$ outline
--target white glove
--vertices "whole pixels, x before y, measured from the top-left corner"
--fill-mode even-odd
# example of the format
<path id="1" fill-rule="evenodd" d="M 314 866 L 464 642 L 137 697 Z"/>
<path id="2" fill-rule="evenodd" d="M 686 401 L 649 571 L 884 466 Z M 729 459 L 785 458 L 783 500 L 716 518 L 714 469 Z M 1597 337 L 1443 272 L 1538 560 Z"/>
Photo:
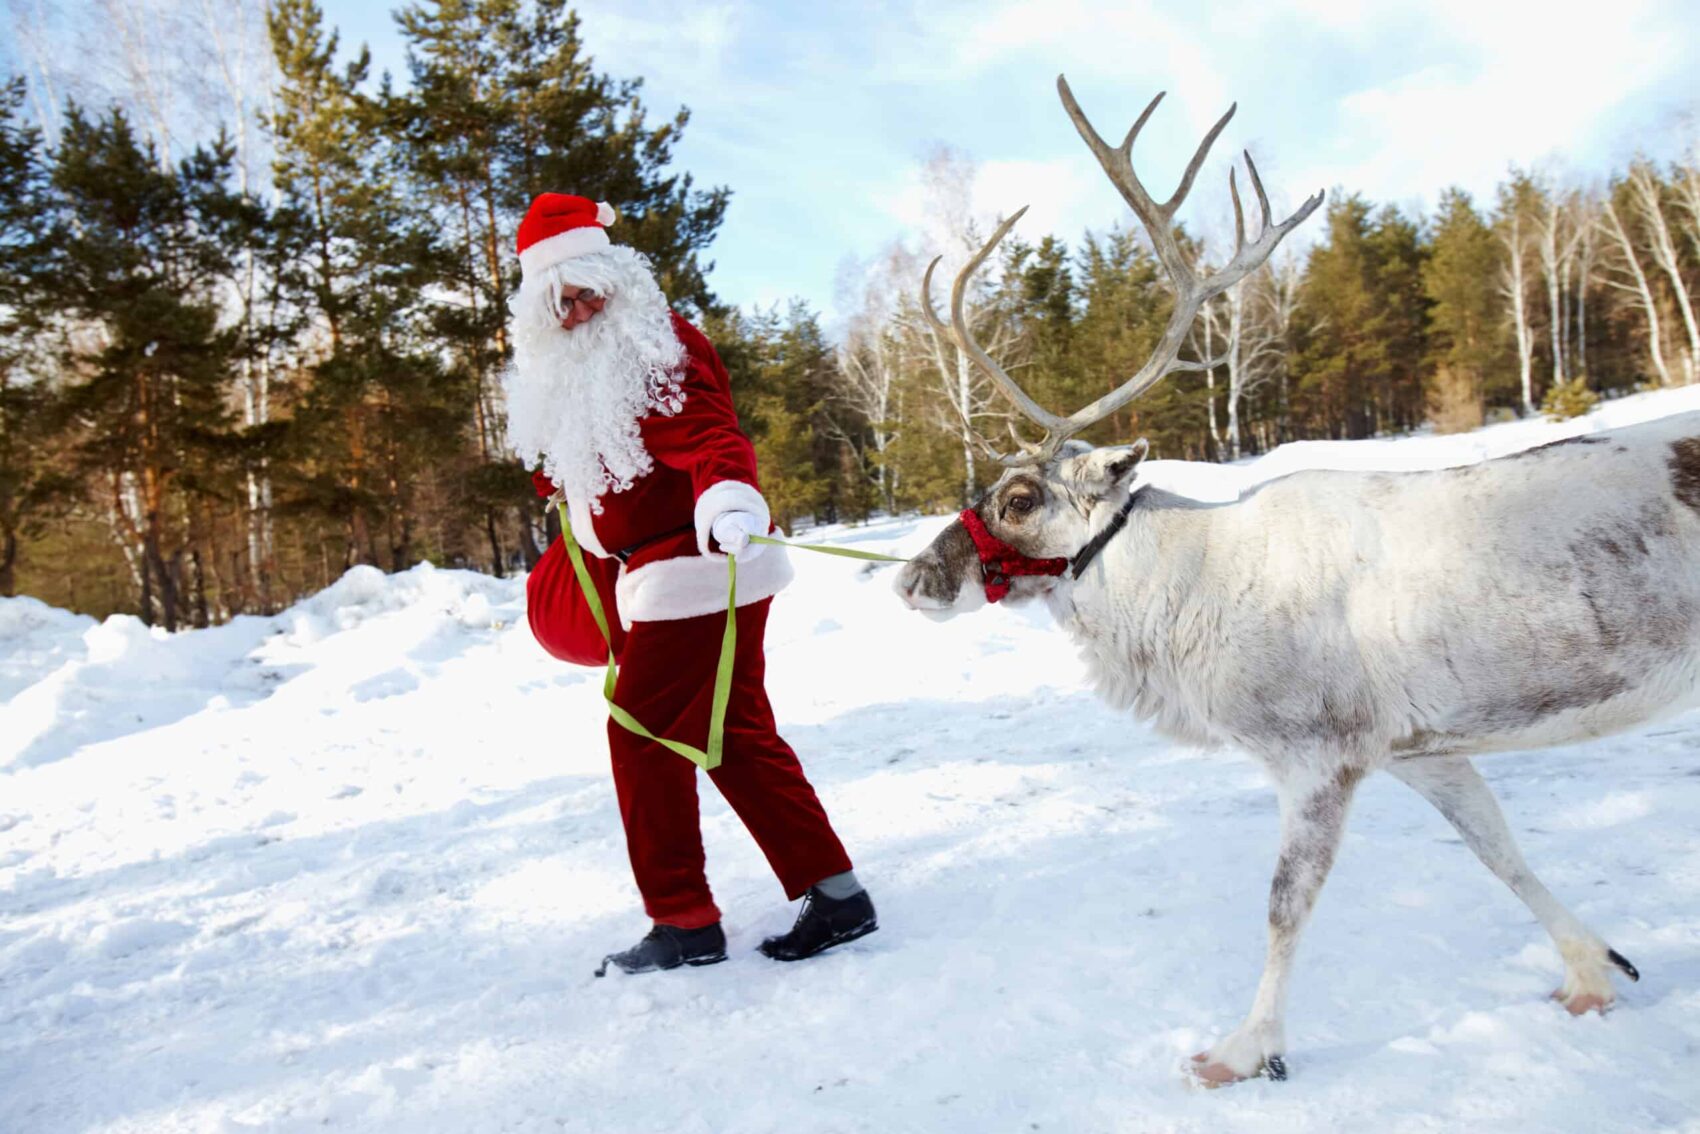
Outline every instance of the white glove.
<path id="1" fill-rule="evenodd" d="M 746 562 L 754 559 L 765 549 L 764 545 L 750 543 L 750 535 L 766 535 L 765 531 L 758 528 L 759 522 L 756 516 L 747 511 L 733 510 L 719 514 L 711 524 L 711 534 L 722 551 Z"/>

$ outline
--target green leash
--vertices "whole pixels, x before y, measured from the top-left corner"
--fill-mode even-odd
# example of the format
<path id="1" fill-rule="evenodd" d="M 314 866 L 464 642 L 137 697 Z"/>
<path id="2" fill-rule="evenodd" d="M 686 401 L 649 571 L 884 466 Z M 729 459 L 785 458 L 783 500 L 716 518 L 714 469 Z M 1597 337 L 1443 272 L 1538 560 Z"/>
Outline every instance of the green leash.
<path id="1" fill-rule="evenodd" d="M 663 746 L 709 772 L 721 766 L 724 742 L 724 722 L 729 699 L 736 644 L 736 556 L 728 555 L 728 592 L 727 617 L 715 678 L 706 751 L 689 744 L 656 735 L 614 701 L 617 672 L 608 622 L 597 590 L 585 566 L 582 550 L 573 534 L 564 501 L 558 505 L 563 540 L 593 617 L 609 648 L 603 694 L 613 720 L 628 731 Z M 752 535 L 749 541 L 868 561 L 905 562 L 901 557 L 821 545 L 793 544 L 769 537 Z"/>
<path id="2" fill-rule="evenodd" d="M 736 560 L 728 556 L 729 586 L 727 620 L 717 667 L 706 751 L 683 742 L 657 736 L 614 701 L 617 671 L 607 619 L 598 592 L 585 567 L 582 550 L 572 533 L 565 502 L 558 504 L 563 540 L 593 617 L 609 647 L 603 692 L 611 717 L 626 730 L 663 746 L 708 771 L 718 768 L 722 761 L 725 716 L 729 698 L 736 642 Z"/>
<path id="3" fill-rule="evenodd" d="M 880 562 L 907 562 L 906 558 L 864 551 L 817 544 L 806 544 L 792 543 L 766 536 L 750 535 L 749 542 L 779 546 L 847 558 Z"/>

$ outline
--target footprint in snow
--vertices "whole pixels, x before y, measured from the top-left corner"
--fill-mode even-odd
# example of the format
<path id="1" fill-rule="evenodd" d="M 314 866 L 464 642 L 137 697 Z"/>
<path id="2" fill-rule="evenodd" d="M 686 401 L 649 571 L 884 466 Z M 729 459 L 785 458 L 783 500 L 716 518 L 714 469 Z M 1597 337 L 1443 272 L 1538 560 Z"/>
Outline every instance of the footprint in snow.
<path id="1" fill-rule="evenodd" d="M 182 922 L 143 918 L 109 924 L 96 931 L 91 940 L 95 950 L 102 958 L 115 959 L 175 944 L 194 936 L 196 931 L 192 926 Z"/>
<path id="2" fill-rule="evenodd" d="M 395 668 L 353 685 L 349 691 L 357 702 L 364 702 L 397 696 L 413 692 L 420 686 L 417 677 L 406 669 Z"/>

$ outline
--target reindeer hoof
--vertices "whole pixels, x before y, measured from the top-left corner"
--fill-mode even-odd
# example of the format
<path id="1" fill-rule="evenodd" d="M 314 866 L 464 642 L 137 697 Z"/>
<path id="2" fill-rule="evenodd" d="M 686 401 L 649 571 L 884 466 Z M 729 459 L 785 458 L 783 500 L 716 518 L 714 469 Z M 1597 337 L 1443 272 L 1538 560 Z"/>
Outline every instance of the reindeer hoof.
<path id="1" fill-rule="evenodd" d="M 1603 1015 L 1615 1002 L 1615 996 L 1609 993 L 1581 992 L 1565 994 L 1564 989 L 1553 992 L 1551 998 L 1561 1003 L 1572 1016 L 1581 1016 L 1593 1011 Z"/>
<path id="2" fill-rule="evenodd" d="M 1639 980 L 1639 972 L 1631 962 L 1596 938 L 1592 941 L 1582 940 L 1567 941 L 1560 944 L 1560 951 L 1565 961 L 1565 975 L 1561 986 L 1553 995 L 1574 1017 L 1591 1012 L 1605 1013 L 1615 1002 L 1612 974 L 1614 968 L 1632 980 Z"/>
<path id="3" fill-rule="evenodd" d="M 1189 1070 L 1192 1077 L 1199 1085 L 1207 1089 L 1214 1089 L 1242 1081 L 1250 1076 L 1237 1072 L 1224 1063 L 1212 1060 L 1207 1052 L 1199 1052 L 1192 1057 L 1192 1064 Z"/>
<path id="4" fill-rule="evenodd" d="M 1242 1073 L 1235 1070 L 1226 1063 L 1211 1058 L 1210 1053 L 1203 1052 L 1193 1055 L 1189 1071 L 1194 1080 L 1205 1089 L 1215 1089 L 1252 1078 L 1263 1077 L 1275 1081 L 1286 1081 L 1287 1071 L 1283 1058 L 1278 1055 L 1267 1056 L 1251 1073 Z"/>

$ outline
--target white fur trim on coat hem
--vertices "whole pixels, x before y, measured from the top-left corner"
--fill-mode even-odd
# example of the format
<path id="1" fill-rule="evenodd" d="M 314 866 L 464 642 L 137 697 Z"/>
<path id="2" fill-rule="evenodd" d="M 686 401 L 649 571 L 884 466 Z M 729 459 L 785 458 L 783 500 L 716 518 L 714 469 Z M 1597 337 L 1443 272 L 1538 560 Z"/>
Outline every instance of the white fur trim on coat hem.
<path id="1" fill-rule="evenodd" d="M 622 624 L 629 629 L 633 622 L 675 620 L 722 612 L 726 609 L 728 577 L 725 555 L 713 554 L 705 556 L 683 556 L 651 562 L 631 571 L 622 571 L 616 585 L 616 600 Z M 744 607 L 771 597 L 789 584 L 795 574 L 783 547 L 768 547 L 760 557 L 739 566 L 737 581 L 737 606 Z"/>
<path id="2" fill-rule="evenodd" d="M 600 558 L 611 558 L 611 554 L 601 544 L 594 527 L 593 516 L 587 503 L 568 495 L 567 499 L 569 519 L 575 539 L 583 548 Z"/>
<path id="3" fill-rule="evenodd" d="M 771 528 L 770 511 L 763 497 L 755 487 L 744 482 L 727 480 L 714 483 L 697 498 L 694 510 L 694 521 L 699 551 L 704 555 L 710 555 L 713 522 L 720 516 L 730 511 L 743 511 L 755 515 L 759 534 L 766 534 Z"/>

